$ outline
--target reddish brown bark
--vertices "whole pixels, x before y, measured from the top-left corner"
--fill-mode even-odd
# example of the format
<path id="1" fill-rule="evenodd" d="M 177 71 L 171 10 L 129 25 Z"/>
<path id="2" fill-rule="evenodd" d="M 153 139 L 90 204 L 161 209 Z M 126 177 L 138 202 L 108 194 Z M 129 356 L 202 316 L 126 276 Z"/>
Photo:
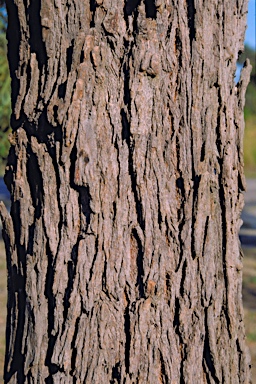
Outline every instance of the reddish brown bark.
<path id="1" fill-rule="evenodd" d="M 5 179 L 12 195 L 11 216 L 1 207 L 8 264 L 8 314 L 5 383 L 191 383 L 249 383 L 249 359 L 245 342 L 241 293 L 242 261 L 238 237 L 244 186 L 242 139 L 244 95 L 251 67 L 246 63 L 238 85 L 234 81 L 238 52 L 242 50 L 246 20 L 246 2 L 239 0 L 231 4 L 227 1 L 125 1 L 109 0 L 60 2 L 51 0 L 26 2 L 8 0 L 9 26 L 9 56 L 12 79 L 13 105 L 11 148 Z"/>

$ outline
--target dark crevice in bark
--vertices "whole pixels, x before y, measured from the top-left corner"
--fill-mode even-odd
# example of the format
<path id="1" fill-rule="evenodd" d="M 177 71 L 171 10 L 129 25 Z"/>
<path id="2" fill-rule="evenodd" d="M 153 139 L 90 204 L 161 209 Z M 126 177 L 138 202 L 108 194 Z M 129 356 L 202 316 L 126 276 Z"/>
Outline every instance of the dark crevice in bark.
<path id="1" fill-rule="evenodd" d="M 18 8 L 13 0 L 6 0 L 6 4 L 8 17 L 7 40 L 8 40 L 8 59 L 9 63 L 10 75 L 12 79 L 11 88 L 11 92 L 12 110 L 14 110 L 17 98 L 19 94 L 20 86 L 20 81 L 16 75 L 16 72 L 19 66 L 20 52 L 21 31 L 18 13 Z M 15 28 L 13 27 L 15 24 Z"/>
<path id="2" fill-rule="evenodd" d="M 89 186 L 85 186 L 87 187 L 78 187 L 79 197 L 79 203 L 81 207 L 82 212 L 86 219 L 87 227 L 89 226 L 90 222 L 91 214 L 93 213 L 90 206 L 91 197 L 89 189 Z"/>
<path id="3" fill-rule="evenodd" d="M 42 207 L 43 203 L 43 180 L 41 172 L 39 166 L 37 156 L 32 152 L 31 147 L 28 147 L 27 150 L 28 155 L 27 166 L 27 178 L 30 189 L 30 192 L 33 203 L 33 207 L 35 208 L 35 212 L 34 216 L 36 220 L 37 219 L 41 216 Z"/>
<path id="4" fill-rule="evenodd" d="M 90 28 L 94 28 L 95 26 L 95 22 L 94 17 L 95 19 L 95 14 L 97 6 L 97 2 L 94 0 L 90 0 L 90 7 L 91 17 Z"/>
<path id="5" fill-rule="evenodd" d="M 204 251 L 206 243 L 207 236 L 208 232 L 209 220 L 209 216 L 207 216 L 206 219 L 205 223 L 204 236 L 203 241 L 203 245 L 202 249 L 203 255 L 204 257 Z"/>
<path id="6" fill-rule="evenodd" d="M 184 297 L 185 290 L 184 289 L 184 285 L 186 277 L 187 261 L 188 260 L 184 260 L 184 262 L 182 268 L 182 273 L 180 285 L 180 293 L 181 297 Z"/>
<path id="7" fill-rule="evenodd" d="M 180 192 L 181 196 L 184 196 L 185 194 L 184 181 L 183 177 L 179 177 L 176 181 L 176 185 L 178 189 Z"/>
<path id="8" fill-rule="evenodd" d="M 182 331 L 181 333 L 179 329 L 180 321 L 179 316 L 180 308 L 180 304 L 179 299 L 177 296 L 175 299 L 175 309 L 173 323 L 173 327 L 179 339 L 179 342 L 181 351 L 180 370 L 180 384 L 183 384 L 184 382 L 184 378 L 183 380 L 184 374 L 183 376 L 184 364 L 184 360 L 183 351 L 184 345 L 182 335 Z"/>
<path id="9" fill-rule="evenodd" d="M 52 384 L 54 383 L 53 379 L 53 375 L 57 373 L 58 372 L 64 372 L 64 369 L 59 366 L 56 364 L 52 363 L 48 368 L 49 368 L 50 375 L 45 379 L 45 383 L 48 384 Z"/>
<path id="10" fill-rule="evenodd" d="M 180 307 L 179 300 L 176 296 L 175 301 L 175 310 L 173 322 L 173 326 L 176 331 L 179 324 L 179 311 Z"/>
<path id="11" fill-rule="evenodd" d="M 10 148 L 7 160 L 7 165 L 5 171 L 4 177 L 4 181 L 10 194 L 10 200 L 12 200 L 12 194 L 14 183 L 14 174 L 12 171 L 15 167 L 16 162 L 15 147 L 12 145 Z"/>
<path id="12" fill-rule="evenodd" d="M 116 218 L 117 212 L 116 202 L 113 202 L 113 221 L 114 223 Z M 120 172 L 119 173 L 120 175 Z M 119 188 L 118 189 L 119 191 Z M 119 198 L 119 195 L 118 196 Z"/>
<path id="13" fill-rule="evenodd" d="M 131 184 L 136 206 L 136 211 L 139 224 L 143 231 L 145 228 L 145 223 L 143 217 L 143 209 L 141 201 L 137 189 L 137 179 L 136 170 L 134 170 L 134 165 L 133 156 L 134 148 L 131 135 L 130 128 L 130 124 L 129 120 L 128 113 L 130 114 L 131 108 L 131 104 L 130 106 L 131 101 L 130 88 L 130 76 L 129 72 L 130 72 L 128 65 L 129 60 L 132 55 L 132 49 L 131 45 L 127 45 L 126 61 L 123 65 L 124 83 L 124 93 L 123 100 L 125 105 L 127 109 L 127 113 L 124 108 L 121 110 L 122 132 L 122 139 L 126 141 L 129 152 L 129 173 L 131 180 Z"/>
<path id="14" fill-rule="evenodd" d="M 226 203 L 224 186 L 224 182 L 222 179 L 221 174 L 222 176 L 222 170 L 219 176 L 219 196 L 221 209 L 222 221 L 222 250 L 223 270 L 223 274 L 225 282 L 225 288 L 226 292 L 224 305 L 223 312 L 225 316 L 227 323 L 227 328 L 229 335 L 230 339 L 232 339 L 232 336 L 230 330 L 230 323 L 228 307 L 228 293 L 229 283 L 227 274 L 226 245 L 227 234 L 226 217 Z"/>
<path id="15" fill-rule="evenodd" d="M 179 192 L 181 201 L 180 207 L 178 210 L 178 221 L 179 223 L 178 228 L 179 226 L 178 236 L 180 248 L 179 259 L 178 264 L 175 271 L 176 273 L 179 269 L 183 258 L 183 247 L 182 230 L 185 224 L 184 210 L 185 198 L 185 192 L 184 181 L 182 177 L 179 177 L 176 181 L 176 186 Z M 177 157 L 179 160 L 180 152 L 180 148 L 178 142 L 178 138 L 177 140 L 177 145 L 176 143 L 177 153 Z"/>
<path id="16" fill-rule="evenodd" d="M 137 268 L 137 285 L 139 293 L 139 297 L 141 298 L 145 298 L 145 289 L 143 280 L 144 276 L 144 268 L 143 264 L 144 252 L 143 246 L 141 242 L 141 240 L 135 228 L 132 230 L 132 234 L 137 244 L 137 256 L 136 260 Z"/>
<path id="17" fill-rule="evenodd" d="M 74 181 L 75 179 L 75 167 L 77 156 L 77 149 L 75 143 L 74 145 L 70 155 L 70 186 L 74 189 L 78 188 Z"/>
<path id="18" fill-rule="evenodd" d="M 71 252 L 71 260 L 69 260 L 67 264 L 68 274 L 68 280 L 67 285 L 64 296 L 64 303 L 63 308 L 64 306 L 63 316 L 62 333 L 64 332 L 64 328 L 65 328 L 69 309 L 72 304 L 70 301 L 71 294 L 73 290 L 74 283 L 74 279 L 76 274 L 77 263 L 78 253 L 78 244 L 76 244 L 73 248 Z"/>
<path id="19" fill-rule="evenodd" d="M 49 376 L 45 379 L 45 383 L 48 384 L 54 384 L 53 377 L 52 376 Z M 56 370 L 55 374 L 57 372 Z"/>
<path id="20" fill-rule="evenodd" d="M 117 197 L 120 198 L 120 175 L 121 171 L 120 156 L 120 152 L 118 144 L 119 140 L 116 135 L 114 146 L 116 148 L 117 152 L 117 159 L 118 169 L 117 186 Z M 114 215 L 113 220 L 115 220 L 117 211 L 116 208 L 116 203 L 115 206 L 113 201 L 113 209 Z"/>
<path id="21" fill-rule="evenodd" d="M 63 133 L 62 132 L 62 128 L 60 125 L 54 126 L 48 121 L 46 107 L 40 115 L 38 120 L 37 125 L 30 123 L 24 114 L 21 119 L 15 121 L 15 129 L 21 126 L 24 128 L 29 139 L 32 136 L 36 137 L 39 143 L 47 144 L 47 149 L 50 155 L 53 159 L 56 158 L 56 142 L 62 142 Z"/>
<path id="22" fill-rule="evenodd" d="M 121 109 L 121 113 L 122 129 L 122 140 L 126 141 L 126 142 L 129 148 L 130 145 L 130 126 L 128 121 L 127 116 L 124 110 L 125 109 Z"/>
<path id="23" fill-rule="evenodd" d="M 99 245 L 98 246 L 99 239 L 98 241 L 98 236 L 96 236 L 95 241 L 95 252 L 91 265 L 89 273 L 89 280 L 91 281 L 93 275 L 94 267 L 98 253 L 98 249 Z"/>
<path id="24" fill-rule="evenodd" d="M 177 57 L 178 55 L 179 68 L 182 68 L 182 41 L 180 35 L 180 31 L 177 27 L 175 36 L 175 40 L 176 54 L 178 50 L 178 54 Z M 177 80 L 178 82 L 178 78 L 177 76 Z"/>
<path id="25" fill-rule="evenodd" d="M 124 105 L 126 105 L 129 113 L 130 115 L 131 108 L 131 104 L 130 106 L 131 101 L 130 88 L 130 74 L 129 61 L 132 55 L 132 43 L 126 42 L 125 41 L 125 46 L 126 50 L 125 55 L 125 60 L 123 64 L 123 69 L 124 89 L 124 93 L 123 97 Z M 129 136 L 130 134 L 130 129 L 129 131 Z"/>
<path id="26" fill-rule="evenodd" d="M 85 59 L 85 57 L 84 50 L 81 51 L 80 59 L 80 63 L 83 63 Z"/>
<path id="27" fill-rule="evenodd" d="M 75 41 L 73 38 L 71 41 L 71 45 L 67 48 L 66 53 L 66 64 L 67 72 L 68 74 L 71 70 L 73 60 L 73 56 Z"/>
<path id="28" fill-rule="evenodd" d="M 14 342 L 13 351 L 11 355 L 6 350 L 5 367 L 5 382 L 9 382 L 9 381 L 13 375 L 17 374 L 17 382 L 21 383 L 25 382 L 24 367 L 25 357 L 21 350 L 23 350 L 22 345 L 25 323 L 26 294 L 25 293 L 25 276 L 18 270 L 16 266 L 12 266 L 11 275 L 11 283 L 9 282 L 11 285 L 10 290 L 8 296 L 8 318 L 10 318 L 17 324 L 15 328 L 16 332 Z M 12 315 L 15 311 L 17 318 Z M 10 370 L 7 369 L 10 364 Z M 9 335 L 14 336 L 11 332 Z"/>
<path id="29" fill-rule="evenodd" d="M 43 187 L 43 181 L 42 176 L 36 155 L 32 152 L 31 148 L 28 148 L 27 172 L 28 183 L 30 188 L 30 192 L 33 203 L 34 209 L 35 207 L 33 224 L 29 225 L 29 236 L 27 250 L 27 254 L 33 255 L 34 236 L 36 220 L 40 217 L 42 213 L 43 199 L 43 193 L 42 195 Z"/>
<path id="30" fill-rule="evenodd" d="M 216 377 L 216 372 L 214 362 L 212 358 L 209 336 L 208 319 L 207 308 L 205 308 L 205 338 L 204 343 L 203 358 L 203 362 L 206 366 L 206 367 L 204 365 L 205 374 L 206 372 L 207 381 L 208 383 L 212 383 L 212 378 L 216 384 L 219 384 L 220 382 L 217 376 Z M 212 377 L 209 377 L 209 373 L 210 375 Z"/>
<path id="31" fill-rule="evenodd" d="M 171 298 L 172 291 L 171 286 L 171 275 L 168 273 L 167 272 L 165 277 L 166 291 L 167 291 L 166 294 L 167 303 L 170 307 L 171 302 L 170 298 Z"/>
<path id="32" fill-rule="evenodd" d="M 6 383 L 17 372 L 17 379 L 18 383 L 23 383 L 25 379 L 24 372 L 24 367 L 25 357 L 22 351 L 23 349 L 22 344 L 24 336 L 25 320 L 26 298 L 25 288 L 26 284 L 26 251 L 24 246 L 20 244 L 21 234 L 21 222 L 19 218 L 21 217 L 20 208 L 20 202 L 14 200 L 12 195 L 11 215 L 13 223 L 18 263 L 18 265 L 12 264 L 11 255 L 9 261 L 7 260 L 9 265 L 8 286 L 9 290 L 8 292 L 7 317 L 11 319 L 10 326 L 11 329 L 11 322 L 16 323 L 15 331 L 13 330 L 8 336 L 12 336 L 13 344 L 13 351 L 11 356 L 6 349 L 5 370 L 5 377 Z M 8 370 L 8 366 L 11 368 Z"/>
<path id="33" fill-rule="evenodd" d="M 203 162 L 205 158 L 205 142 L 203 142 L 201 149 L 200 161 Z"/>
<path id="34" fill-rule="evenodd" d="M 12 128 L 13 133 L 14 132 L 19 128 L 23 126 L 27 119 L 26 115 L 22 112 L 21 112 L 20 116 L 17 120 L 16 117 L 12 112 L 10 120 L 10 124 Z"/>
<path id="35" fill-rule="evenodd" d="M 156 9 L 155 0 L 145 0 L 145 4 L 146 16 L 148 18 L 156 19 L 157 12 Z"/>
<path id="36" fill-rule="evenodd" d="M 21 267 L 22 268 L 26 260 L 24 252 L 19 252 L 23 246 L 20 245 L 21 235 L 22 224 L 20 218 L 20 201 L 15 199 L 15 202 L 12 195 L 11 210 L 12 211 L 10 211 L 13 223 L 15 238 L 15 243 L 18 244 L 18 249 L 18 253 L 20 257 L 18 258 L 19 262 L 19 267 Z"/>
<path id="37" fill-rule="evenodd" d="M 56 105 L 54 105 L 53 109 L 53 113 L 54 121 L 56 121 L 57 123 L 58 119 L 58 106 Z"/>
<path id="38" fill-rule="evenodd" d="M 155 176 L 156 180 L 157 192 L 157 202 L 158 208 L 157 212 L 158 216 L 158 225 L 161 231 L 161 228 L 163 220 L 161 211 L 160 194 L 160 190 L 158 178 L 156 172 L 154 171 Z M 144 157 L 147 158 L 147 155 Z"/>
<path id="39" fill-rule="evenodd" d="M 127 305 L 124 312 L 124 322 L 125 342 L 125 369 L 127 374 L 129 374 L 130 366 L 130 358 L 131 338 L 131 331 L 130 326 L 131 328 L 130 317 L 129 309 L 130 301 L 128 295 L 125 290 L 125 295 L 127 303 Z"/>
<path id="40" fill-rule="evenodd" d="M 79 316 L 76 320 L 75 324 L 75 328 L 73 338 L 71 344 L 72 353 L 71 358 L 71 369 L 70 373 L 72 377 L 73 376 L 77 367 L 76 367 L 77 349 L 75 346 L 76 341 L 78 334 L 79 328 L 79 324 L 80 318 Z M 75 378 L 74 376 L 73 381 Z"/>
<path id="41" fill-rule="evenodd" d="M 219 154 L 218 161 L 220 169 L 220 172 L 218 180 L 219 182 L 219 199 L 221 211 L 221 221 L 222 235 L 221 242 L 222 256 L 223 274 L 225 282 L 225 293 L 223 306 L 222 311 L 227 323 L 227 329 L 231 340 L 232 336 L 230 330 L 230 323 L 228 307 L 228 293 L 229 283 L 227 274 L 226 253 L 226 243 L 227 235 L 226 214 L 225 183 L 222 175 L 225 174 L 223 167 L 223 141 L 221 133 L 221 118 L 224 111 L 222 99 L 221 90 L 217 83 L 215 85 L 218 90 L 218 103 L 219 105 L 217 117 L 216 134 L 217 138 L 216 143 Z"/>
<path id="42" fill-rule="evenodd" d="M 158 208 L 158 224 L 161 231 L 162 222 L 163 222 L 161 211 L 160 199 L 159 192 L 159 190 L 157 194 Z"/>
<path id="43" fill-rule="evenodd" d="M 70 174 L 70 184 L 71 188 L 72 188 L 78 192 L 79 196 L 79 198 L 78 198 L 81 211 L 85 218 L 87 224 L 86 228 L 82 228 L 83 233 L 84 231 L 85 233 L 90 223 L 91 217 L 91 215 L 93 212 L 90 206 L 91 197 L 90 193 L 89 186 L 80 186 L 74 183 L 75 175 L 75 165 L 77 157 L 77 149 L 75 145 L 74 144 L 70 157 L 71 161 Z M 88 156 L 85 156 L 84 160 L 88 163 L 89 159 Z"/>
<path id="44" fill-rule="evenodd" d="M 221 158 L 222 156 L 222 147 L 221 128 L 221 117 L 222 111 L 221 113 L 222 107 L 222 102 L 221 91 L 219 86 L 216 82 L 214 85 L 218 90 L 218 106 L 219 104 L 217 116 L 216 133 L 217 138 L 216 142 L 217 148 L 220 155 Z M 219 161 L 221 161 L 220 159 Z"/>
<path id="45" fill-rule="evenodd" d="M 166 384 L 168 384 L 169 381 L 167 371 L 166 373 L 164 358 L 163 360 L 163 355 L 160 349 L 159 351 L 160 358 L 161 370 L 161 383 Z"/>
<path id="46" fill-rule="evenodd" d="M 64 100 L 66 94 L 67 84 L 67 79 L 66 81 L 59 85 L 58 90 L 58 97 L 63 99 Z"/>
<path id="47" fill-rule="evenodd" d="M 132 14 L 136 9 L 141 2 L 141 0 L 128 0 L 126 1 L 125 10 L 125 14 L 128 16 L 132 15 Z"/>
<path id="48" fill-rule="evenodd" d="M 192 43 L 195 38 L 196 34 L 195 33 L 195 14 L 196 12 L 194 0 L 187 0 L 187 5 L 188 21 L 189 33 L 191 49 L 191 55 L 192 53 Z"/>
<path id="49" fill-rule="evenodd" d="M 196 234 L 195 233 L 195 226 L 197 214 L 197 209 L 198 195 L 198 191 L 201 178 L 201 176 L 196 175 L 194 178 L 193 198 L 193 207 L 192 224 L 191 243 L 191 247 L 192 255 L 193 259 L 195 259 L 197 255 L 196 256 L 195 243 L 196 239 L 195 238 Z"/>
<path id="50" fill-rule="evenodd" d="M 12 330 L 11 332 L 12 314 L 12 306 L 15 301 L 15 297 L 13 294 L 12 286 L 13 282 L 11 276 L 12 278 L 12 248 L 11 241 L 9 236 L 9 232 L 6 227 L 6 222 L 2 220 L 3 225 L 3 229 L 2 234 L 5 246 L 6 254 L 7 277 L 7 290 L 8 294 L 7 299 L 7 305 L 6 328 L 6 335 L 5 350 L 6 348 L 5 357 L 4 372 L 7 373 L 8 362 L 11 357 L 8 351 L 11 344 L 11 338 Z M 7 377 L 4 375 L 5 380 L 7 381 Z"/>
<path id="51" fill-rule="evenodd" d="M 48 317 L 47 315 L 48 323 L 48 347 L 45 364 L 49 369 L 50 375 L 56 373 L 58 370 L 55 364 L 51 363 L 51 359 L 53 352 L 54 347 L 58 336 L 56 333 L 54 336 L 54 311 L 56 307 L 56 303 L 55 296 L 53 292 L 54 274 L 54 264 L 53 257 L 50 250 L 49 244 L 47 244 L 46 252 L 47 256 L 48 263 L 47 270 L 46 281 L 44 294 L 47 299 L 48 303 Z M 52 383 L 52 381 L 45 381 L 48 383 Z"/>
<path id="52" fill-rule="evenodd" d="M 144 0 L 145 4 L 146 17 L 149 18 L 156 19 L 156 9 L 155 0 Z M 126 2 L 125 9 L 125 13 L 127 16 L 131 16 L 133 12 L 134 12 L 141 2 L 141 0 L 127 0 Z"/>
<path id="53" fill-rule="evenodd" d="M 42 70 L 42 67 L 47 64 L 47 54 L 45 45 L 42 34 L 41 21 L 41 17 L 40 13 L 41 9 L 41 0 L 36 1 L 32 1 L 28 8 L 28 15 L 30 35 L 29 41 L 31 49 L 31 52 L 35 52 L 39 66 L 39 69 Z"/>
<path id="54" fill-rule="evenodd" d="M 113 36 L 112 37 L 110 33 L 109 35 L 109 32 L 105 30 L 104 26 L 103 24 L 103 28 L 107 36 L 107 42 L 113 52 L 115 52 L 116 48 L 116 40 Z"/>
<path id="55" fill-rule="evenodd" d="M 238 354 L 238 371 L 241 372 L 242 370 L 242 353 L 243 353 L 241 348 L 240 345 L 238 338 L 236 341 L 236 345 Z"/>
<path id="56" fill-rule="evenodd" d="M 111 296 L 108 289 L 107 284 L 107 259 L 105 254 L 104 265 L 104 267 L 102 275 L 102 290 L 111 301 Z"/>
<path id="57" fill-rule="evenodd" d="M 118 361 L 112 369 L 112 378 L 110 382 L 110 384 L 121 384 L 121 363 L 119 362 Z"/>
<path id="58" fill-rule="evenodd" d="M 245 192 L 246 188 L 245 187 L 244 181 L 242 180 L 242 176 L 240 172 L 238 174 L 238 193 Z"/>

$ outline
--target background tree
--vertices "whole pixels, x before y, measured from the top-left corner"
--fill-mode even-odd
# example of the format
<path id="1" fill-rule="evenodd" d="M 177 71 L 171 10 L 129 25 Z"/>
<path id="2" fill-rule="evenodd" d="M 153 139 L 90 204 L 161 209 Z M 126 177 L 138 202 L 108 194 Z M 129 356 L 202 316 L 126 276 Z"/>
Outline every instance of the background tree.
<path id="1" fill-rule="evenodd" d="M 2 175 L 5 161 L 7 157 L 9 149 L 8 135 L 10 131 L 11 100 L 10 81 L 9 68 L 7 58 L 7 46 L 6 35 L 7 17 L 5 9 L 2 3 L 0 3 L 0 67 L 0 172 Z"/>
<path id="2" fill-rule="evenodd" d="M 29 3 L 7 0 L 9 23 L 8 34 L 13 103 L 11 147 L 5 179 L 12 196 L 11 215 L 1 206 L 8 265 L 8 308 L 5 383 L 47 382 L 62 383 L 84 382 L 91 383 L 249 383 L 249 359 L 245 344 L 241 295 L 242 261 L 238 238 L 244 186 L 242 141 L 244 96 L 251 66 L 246 62 L 237 87 L 234 82 L 238 52 L 242 50 L 246 21 L 246 2 L 239 0 L 231 7 L 229 1 L 133 1 L 101 0 L 86 2 L 71 0 L 67 2 L 35 0 Z"/>
<path id="3" fill-rule="evenodd" d="M 244 142 L 244 153 L 245 169 L 247 176 L 252 177 L 256 177 L 256 131 L 255 127 L 256 117 L 256 66 L 255 68 L 256 60 L 256 52 L 247 45 L 242 53 L 239 58 L 239 63 L 241 64 L 244 62 L 245 58 L 249 58 L 252 65 L 252 70 L 251 75 L 250 82 L 247 89 L 246 96 L 245 111 L 244 109 L 245 118 L 245 122 L 246 128 Z"/>

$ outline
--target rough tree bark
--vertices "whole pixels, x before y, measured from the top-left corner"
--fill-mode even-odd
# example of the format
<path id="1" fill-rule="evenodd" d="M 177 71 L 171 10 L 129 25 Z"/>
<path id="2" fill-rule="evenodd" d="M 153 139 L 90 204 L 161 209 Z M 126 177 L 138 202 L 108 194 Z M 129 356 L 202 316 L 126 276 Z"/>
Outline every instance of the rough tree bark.
<path id="1" fill-rule="evenodd" d="M 243 170 L 243 111 L 245 91 L 249 77 L 250 65 L 246 62 L 238 85 L 234 80 L 238 53 L 242 50 L 246 21 L 247 1 L 203 0 L 90 0 L 43 0 L 7 0 L 9 23 L 8 33 L 13 105 L 11 146 L 5 179 L 12 196 L 11 215 L 1 206 L 8 265 L 8 308 L 5 383 L 233 383 L 249 383 L 249 359 L 245 341 L 241 293 L 242 259 L 238 237 L 245 184 Z"/>

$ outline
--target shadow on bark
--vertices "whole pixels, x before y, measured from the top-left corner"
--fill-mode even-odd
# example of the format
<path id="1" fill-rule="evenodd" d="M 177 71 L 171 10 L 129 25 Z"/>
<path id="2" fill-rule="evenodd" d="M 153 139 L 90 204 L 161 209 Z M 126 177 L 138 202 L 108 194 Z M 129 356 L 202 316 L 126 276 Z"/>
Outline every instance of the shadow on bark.
<path id="1" fill-rule="evenodd" d="M 156 19 L 156 10 L 155 1 L 153 0 L 145 0 L 145 5 L 146 17 L 149 18 Z M 127 16 L 131 16 L 141 2 L 141 0 L 127 0 L 125 8 L 125 12 Z"/>

